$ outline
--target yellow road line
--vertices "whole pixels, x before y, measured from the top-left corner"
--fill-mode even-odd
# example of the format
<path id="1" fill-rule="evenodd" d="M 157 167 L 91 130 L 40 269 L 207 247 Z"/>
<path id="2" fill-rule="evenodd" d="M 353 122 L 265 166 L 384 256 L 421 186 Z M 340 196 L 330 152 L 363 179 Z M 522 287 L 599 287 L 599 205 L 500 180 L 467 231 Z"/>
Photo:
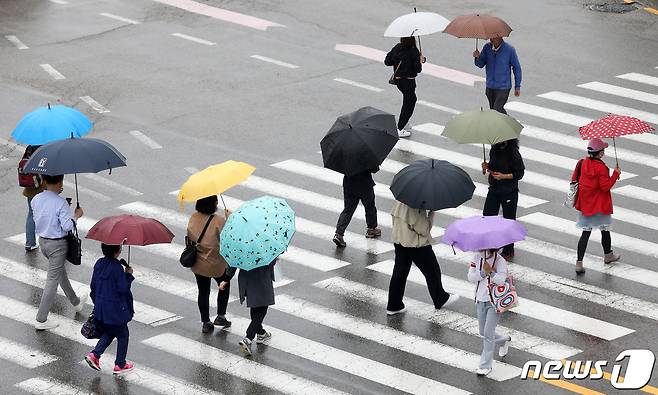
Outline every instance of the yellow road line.
<path id="1" fill-rule="evenodd" d="M 578 385 L 572 383 L 564 380 L 554 379 L 545 379 L 541 373 L 538 379 L 543 382 L 578 394 L 585 395 L 606 395 L 606 394 Z M 528 374 L 529 378 L 534 375 L 534 371 L 529 369 Z"/>
<path id="2" fill-rule="evenodd" d="M 644 10 L 648 12 L 653 14 L 658 15 L 658 10 L 654 8 L 650 7 L 645 7 Z"/>
<path id="3" fill-rule="evenodd" d="M 648 393 L 654 395 L 658 395 L 658 388 L 648 385 L 644 387 L 639 389 L 640 391 Z M 611 380 L 611 374 L 607 372 L 603 372 L 603 378 L 609 381 Z M 564 360 L 562 361 L 568 365 L 565 366 L 570 367 L 572 362 L 570 361 L 569 361 Z M 624 377 L 620 376 L 619 378 L 619 382 L 623 382 L 624 381 Z M 596 371 L 593 367 L 590 371 L 591 373 L 595 373 Z M 582 364 L 580 368 L 581 373 L 584 369 L 584 367 Z"/>

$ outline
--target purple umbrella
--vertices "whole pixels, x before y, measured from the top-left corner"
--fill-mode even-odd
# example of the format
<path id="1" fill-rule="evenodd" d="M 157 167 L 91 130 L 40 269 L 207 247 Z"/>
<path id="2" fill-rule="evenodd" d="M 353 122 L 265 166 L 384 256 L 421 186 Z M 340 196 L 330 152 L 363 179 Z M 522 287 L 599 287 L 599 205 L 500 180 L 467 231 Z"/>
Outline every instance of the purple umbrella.
<path id="1" fill-rule="evenodd" d="M 527 232 L 523 225 L 514 220 L 507 219 L 497 216 L 475 216 L 458 220 L 452 223 L 445 231 L 442 240 L 445 244 L 450 245 L 464 251 L 478 251 L 488 249 L 497 249 L 509 244 L 525 239 Z"/>

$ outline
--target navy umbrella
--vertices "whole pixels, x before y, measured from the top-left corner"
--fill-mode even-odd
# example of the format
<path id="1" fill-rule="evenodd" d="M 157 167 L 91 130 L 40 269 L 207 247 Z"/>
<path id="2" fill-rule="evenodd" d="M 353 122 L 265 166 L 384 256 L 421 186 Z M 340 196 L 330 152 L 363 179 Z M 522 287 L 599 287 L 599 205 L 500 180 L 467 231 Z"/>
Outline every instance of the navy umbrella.
<path id="1" fill-rule="evenodd" d="M 51 175 L 75 174 L 76 200 L 78 200 L 77 181 L 77 173 L 95 173 L 105 170 L 110 170 L 116 167 L 126 166 L 126 158 L 112 145 L 102 140 L 91 138 L 71 138 L 52 142 L 42 146 L 34 152 L 24 167 L 25 173 Z"/>
<path id="2" fill-rule="evenodd" d="M 475 186 L 469 175 L 462 169 L 446 161 L 430 159 L 416 161 L 401 170 L 395 175 L 390 187 L 395 199 L 415 209 L 437 210 L 457 207 L 472 198 Z"/>
<path id="3" fill-rule="evenodd" d="M 320 143 L 325 167 L 349 176 L 375 168 L 382 163 L 399 139 L 394 115 L 385 112 L 372 107 L 364 107 L 354 112 L 342 116 L 337 119 L 332 127 Z"/>

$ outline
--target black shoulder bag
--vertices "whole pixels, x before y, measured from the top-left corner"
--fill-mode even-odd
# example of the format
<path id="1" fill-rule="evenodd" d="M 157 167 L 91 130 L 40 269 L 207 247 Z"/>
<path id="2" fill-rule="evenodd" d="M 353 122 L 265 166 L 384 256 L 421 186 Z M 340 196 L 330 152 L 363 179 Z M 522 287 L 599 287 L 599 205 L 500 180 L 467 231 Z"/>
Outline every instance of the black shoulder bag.
<path id="1" fill-rule="evenodd" d="M 185 238 L 185 248 L 181 255 L 179 260 L 182 266 L 187 268 L 191 268 L 196 263 L 197 257 L 197 246 L 203 238 L 214 216 L 213 213 L 208 219 L 199 237 L 196 242 L 192 240 L 187 236 Z"/>
<path id="2" fill-rule="evenodd" d="M 67 243 L 67 249 L 66 260 L 74 265 L 81 265 L 82 251 L 81 239 L 79 238 L 77 228 L 75 221 L 73 221 L 73 230 L 67 234 L 65 239 Z"/>

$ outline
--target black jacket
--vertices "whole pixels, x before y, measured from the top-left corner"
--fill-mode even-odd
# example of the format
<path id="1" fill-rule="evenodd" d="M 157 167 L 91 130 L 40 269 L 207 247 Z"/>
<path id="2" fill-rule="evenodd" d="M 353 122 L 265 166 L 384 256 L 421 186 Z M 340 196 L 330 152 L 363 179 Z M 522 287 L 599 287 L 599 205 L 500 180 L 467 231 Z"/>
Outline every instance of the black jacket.
<path id="1" fill-rule="evenodd" d="M 374 188 L 375 183 L 371 174 L 379 171 L 379 167 L 373 169 L 364 171 L 352 176 L 344 176 L 343 181 L 344 194 L 360 197 L 364 197 L 371 193 L 374 193 Z"/>
<path id="2" fill-rule="evenodd" d="M 420 61 L 420 53 L 418 49 L 414 47 L 408 47 L 397 43 L 385 57 L 384 64 L 388 66 L 392 66 L 395 69 L 399 63 L 400 65 L 395 74 L 396 77 L 416 77 L 422 70 L 422 65 Z"/>
<path id="3" fill-rule="evenodd" d="M 518 191 L 518 181 L 523 178 L 525 168 L 524 163 L 518 148 L 514 147 L 508 147 L 505 149 L 500 149 L 494 146 L 490 151 L 490 155 L 489 168 L 490 172 L 509 173 L 513 174 L 513 179 L 497 180 L 490 174 L 488 180 L 489 180 L 490 190 L 502 195 Z"/>
<path id="4" fill-rule="evenodd" d="M 274 267 L 277 261 L 276 259 L 266 266 L 261 266 L 248 271 L 240 269 L 238 276 L 239 294 L 241 305 L 246 299 L 248 308 L 275 305 L 275 299 L 273 283 L 274 279 Z M 235 276 L 236 268 L 228 266 L 225 273 L 229 280 Z"/>

